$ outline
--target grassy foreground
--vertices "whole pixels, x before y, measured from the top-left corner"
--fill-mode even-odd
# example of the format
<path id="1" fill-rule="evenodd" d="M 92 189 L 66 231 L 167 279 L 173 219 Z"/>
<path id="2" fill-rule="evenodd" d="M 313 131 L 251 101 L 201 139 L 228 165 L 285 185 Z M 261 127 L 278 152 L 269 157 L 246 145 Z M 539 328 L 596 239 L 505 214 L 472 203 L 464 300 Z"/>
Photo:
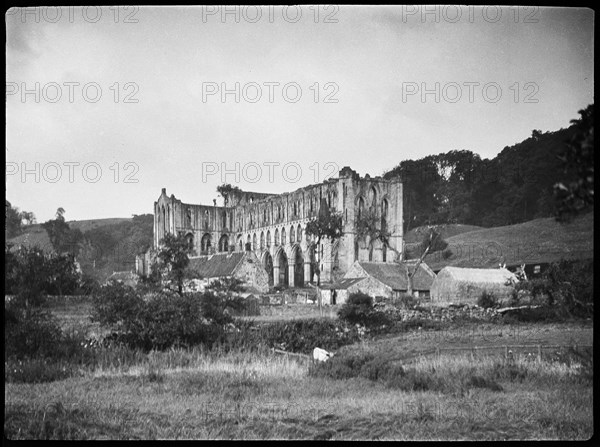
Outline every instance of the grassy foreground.
<path id="1" fill-rule="evenodd" d="M 379 381 L 359 377 L 343 380 L 308 376 L 309 365 L 281 357 L 244 353 L 232 353 L 218 356 L 198 351 L 171 351 L 135 357 L 131 362 L 119 361 L 62 381 L 38 384 L 5 383 L 5 436 L 11 439 L 402 439 L 422 440 L 535 439 L 588 439 L 593 435 L 592 379 L 583 375 L 579 364 L 515 359 L 508 370 L 495 359 L 471 359 L 468 355 L 422 359 L 411 366 L 417 378 L 427 376 L 440 386 L 419 391 L 403 391 Z M 495 377 L 497 386 L 487 386 L 486 380 L 469 382 L 470 386 L 459 385 L 457 378 L 462 376 Z"/>

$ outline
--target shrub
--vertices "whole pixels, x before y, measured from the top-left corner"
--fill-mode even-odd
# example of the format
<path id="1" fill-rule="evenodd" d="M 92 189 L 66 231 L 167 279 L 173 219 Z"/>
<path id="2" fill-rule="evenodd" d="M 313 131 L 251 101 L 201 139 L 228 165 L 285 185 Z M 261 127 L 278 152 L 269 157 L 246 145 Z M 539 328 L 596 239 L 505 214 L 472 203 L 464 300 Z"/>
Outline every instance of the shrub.
<path id="1" fill-rule="evenodd" d="M 270 347 L 279 347 L 287 351 L 311 354 L 314 347 L 320 347 L 327 350 L 335 350 L 344 345 L 358 341 L 358 335 L 356 329 L 346 329 L 338 322 L 330 320 L 320 319 L 305 319 L 285 322 L 279 322 L 263 325 L 260 329 L 259 337 L 261 342 Z"/>
<path id="2" fill-rule="evenodd" d="M 420 300 L 414 296 L 406 293 L 401 293 L 399 298 L 395 300 L 395 306 L 401 309 L 408 309 L 413 310 L 417 308 L 420 304 Z"/>
<path id="3" fill-rule="evenodd" d="M 497 307 L 499 303 L 495 296 L 494 297 L 493 293 L 487 291 L 483 291 L 477 302 L 477 304 L 481 307 L 486 309 L 488 308 L 492 308 Z"/>
<path id="4" fill-rule="evenodd" d="M 582 318 L 591 317 L 593 313 L 593 261 L 589 260 L 581 261 L 570 261 L 562 260 L 559 262 L 551 264 L 542 277 L 520 282 L 516 284 L 512 302 L 516 303 L 520 302 L 519 291 L 525 296 L 531 297 L 531 304 L 554 307 L 557 315 L 563 317 L 577 317 Z"/>
<path id="5" fill-rule="evenodd" d="M 442 251 L 442 258 L 445 260 L 449 259 L 453 254 L 452 250 L 448 248 Z"/>
<path id="6" fill-rule="evenodd" d="M 339 319 L 350 324 L 365 326 L 371 328 L 375 328 L 391 324 L 391 319 L 384 313 L 375 310 L 372 297 L 361 292 L 357 292 L 350 295 L 347 300 L 338 312 Z"/>
<path id="7" fill-rule="evenodd" d="M 160 350 L 175 346 L 192 346 L 200 344 L 211 346 L 218 342 L 223 342 L 225 335 L 224 326 L 233 322 L 233 317 L 227 312 L 229 308 L 239 309 L 243 304 L 243 299 L 223 293 L 219 294 L 209 291 L 202 293 L 188 293 L 180 294 L 169 291 L 161 291 L 147 294 L 143 297 L 134 289 L 119 283 L 112 283 L 103 287 L 93 301 L 93 319 L 117 332 L 118 340 L 130 347 L 145 350 Z"/>
<path id="8" fill-rule="evenodd" d="M 57 348 L 61 344 L 62 334 L 60 327 L 51 314 L 43 310 L 35 309 L 24 312 L 9 307 L 7 312 L 11 317 L 9 321 L 5 321 L 5 358 L 13 357 L 17 359 L 23 359 L 27 357 L 38 357 L 42 358 L 54 356 Z"/>

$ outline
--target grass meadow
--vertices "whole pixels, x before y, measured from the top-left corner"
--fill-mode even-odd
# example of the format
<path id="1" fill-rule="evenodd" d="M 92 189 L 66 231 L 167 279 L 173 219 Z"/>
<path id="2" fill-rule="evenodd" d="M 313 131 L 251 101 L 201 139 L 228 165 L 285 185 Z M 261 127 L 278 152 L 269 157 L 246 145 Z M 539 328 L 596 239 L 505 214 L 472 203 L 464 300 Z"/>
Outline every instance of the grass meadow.
<path id="1" fill-rule="evenodd" d="M 236 352 L 222 353 L 195 348 L 145 353 L 124 348 L 105 348 L 96 365 L 79 370 L 64 380 L 42 383 L 5 383 L 5 436 L 14 439 L 290 439 L 343 440 L 456 440 L 589 439 L 593 434 L 592 394 L 593 372 L 590 365 L 566 355 L 544 355 L 541 359 L 518 354 L 509 361 L 500 355 L 480 357 L 458 352 L 418 358 L 404 365 L 404 375 L 388 380 L 359 376 L 342 379 L 320 374 L 319 368 L 304 360 L 265 352 Z M 443 337 L 428 337 L 418 332 L 361 343 L 343 348 L 335 355 L 342 358 L 348 353 L 374 352 L 379 355 L 392 350 L 405 351 L 417 347 L 448 345 L 452 331 L 464 335 L 464 328 L 454 328 Z M 554 324 L 535 331 L 537 343 L 556 341 L 571 329 L 578 342 L 591 344 L 593 328 Z M 490 325 L 480 336 L 494 334 L 501 344 L 507 340 L 498 336 L 498 331 L 511 331 L 510 327 Z M 64 322 L 76 322 L 62 309 Z"/>

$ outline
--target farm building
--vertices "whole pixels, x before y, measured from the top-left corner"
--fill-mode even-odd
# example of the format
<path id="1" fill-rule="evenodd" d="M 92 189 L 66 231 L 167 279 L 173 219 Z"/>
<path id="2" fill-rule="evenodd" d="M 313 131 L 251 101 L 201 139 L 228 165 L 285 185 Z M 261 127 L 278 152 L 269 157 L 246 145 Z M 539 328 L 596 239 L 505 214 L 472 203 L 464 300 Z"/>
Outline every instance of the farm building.
<path id="1" fill-rule="evenodd" d="M 197 279 L 195 281 L 197 285 L 201 290 L 212 281 L 219 279 L 233 277 L 237 278 L 243 281 L 248 292 L 263 293 L 267 292 L 269 288 L 269 278 L 267 273 L 256 256 L 252 251 L 247 250 L 243 252 L 220 253 L 207 256 L 191 257 L 190 259 L 189 268 Z"/>
<path id="2" fill-rule="evenodd" d="M 510 296 L 512 289 L 507 283 L 511 280 L 516 282 L 516 277 L 513 273 L 506 269 L 484 269 L 449 267 L 444 267 L 437 275 L 431 287 L 431 294 L 432 302 L 465 303 L 475 304 L 484 292 L 492 293 L 496 298 L 503 300 L 507 300 Z"/>
<path id="3" fill-rule="evenodd" d="M 385 263 L 356 261 L 347 272 L 344 278 L 332 284 L 323 286 L 323 295 L 324 303 L 335 304 L 343 304 L 351 293 L 362 292 L 374 297 L 395 298 L 408 291 L 408 270 L 413 271 L 416 265 L 416 260 L 399 263 Z M 413 279 L 413 295 L 417 297 L 428 297 L 435 275 L 425 263 L 421 263 Z"/>

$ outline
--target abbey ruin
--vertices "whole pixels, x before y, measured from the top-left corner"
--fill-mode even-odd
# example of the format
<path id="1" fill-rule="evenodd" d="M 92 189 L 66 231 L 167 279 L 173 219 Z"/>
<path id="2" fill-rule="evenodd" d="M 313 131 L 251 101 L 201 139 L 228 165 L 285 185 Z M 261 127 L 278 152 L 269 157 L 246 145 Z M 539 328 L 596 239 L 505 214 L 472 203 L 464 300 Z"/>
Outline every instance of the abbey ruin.
<path id="1" fill-rule="evenodd" d="M 399 179 L 385 180 L 379 177 L 361 177 L 349 167 L 344 167 L 337 178 L 332 178 L 322 183 L 307 186 L 288 193 L 276 194 L 236 191 L 229 195 L 226 206 L 199 205 L 183 203 L 163 188 L 159 198 L 154 204 L 154 252 L 159 248 L 162 238 L 168 233 L 184 235 L 193 250 L 193 256 L 200 257 L 224 253 L 252 251 L 268 274 L 269 286 L 301 287 L 315 280 L 314 268 L 320 268 L 321 283 L 333 282 L 342 277 L 355 261 L 393 263 L 403 250 L 402 184 Z M 304 231 L 307 223 L 318 216 L 320 203 L 326 203 L 331 211 L 342 214 L 343 236 L 333 244 L 324 237 L 318 248 Z M 356 224 L 362 214 L 368 212 L 373 213 L 390 234 L 389 249 L 378 240 L 373 242 L 357 236 Z M 136 259 L 137 274 L 147 274 L 151 254 Z"/>

